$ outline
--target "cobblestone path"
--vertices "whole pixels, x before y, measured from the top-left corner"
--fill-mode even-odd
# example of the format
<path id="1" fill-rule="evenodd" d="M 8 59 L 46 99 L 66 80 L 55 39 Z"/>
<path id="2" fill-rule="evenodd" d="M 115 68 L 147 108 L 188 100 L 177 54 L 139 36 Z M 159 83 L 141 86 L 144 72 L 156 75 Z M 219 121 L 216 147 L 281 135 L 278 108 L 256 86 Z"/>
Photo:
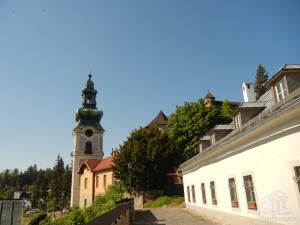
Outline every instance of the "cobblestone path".
<path id="1" fill-rule="evenodd" d="M 135 216 L 136 216 L 135 222 L 130 225 L 150 225 L 154 224 L 167 225 L 221 225 L 225 224 L 218 221 L 213 220 L 209 218 L 203 217 L 183 208 L 160 208 L 156 209 L 145 209 L 137 211 L 136 212 Z"/>

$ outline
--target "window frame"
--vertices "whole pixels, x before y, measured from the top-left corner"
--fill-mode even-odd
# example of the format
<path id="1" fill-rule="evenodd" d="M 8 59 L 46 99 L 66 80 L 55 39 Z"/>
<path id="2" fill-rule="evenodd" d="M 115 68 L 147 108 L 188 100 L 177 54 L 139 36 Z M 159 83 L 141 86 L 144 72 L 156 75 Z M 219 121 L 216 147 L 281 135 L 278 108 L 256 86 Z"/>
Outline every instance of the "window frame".
<path id="1" fill-rule="evenodd" d="M 227 177 L 228 179 L 228 185 L 230 200 L 230 202 L 232 210 L 236 211 L 240 211 L 240 204 L 237 188 L 237 184 L 236 177 L 233 175 Z M 232 182 L 232 178 L 234 182 L 234 185 L 231 185 L 230 182 Z M 235 196 L 235 198 L 231 198 L 233 197 L 234 194 Z"/>
<path id="2" fill-rule="evenodd" d="M 211 143 L 212 145 L 216 143 L 216 139 L 215 132 L 213 132 L 211 136 Z"/>
<path id="3" fill-rule="evenodd" d="M 191 186 L 192 201 L 194 203 L 196 203 L 196 193 L 195 186 L 193 183 Z"/>
<path id="4" fill-rule="evenodd" d="M 205 181 L 201 182 L 201 188 L 202 202 L 203 204 L 207 205 L 207 200 L 205 186 L 205 182 L 203 182 Z"/>
<path id="5" fill-rule="evenodd" d="M 191 201 L 190 191 L 190 187 L 188 185 L 186 189 L 187 191 L 187 200 L 189 204 Z"/>
<path id="6" fill-rule="evenodd" d="M 242 174 L 242 183 L 244 188 L 247 207 L 248 212 L 253 213 L 257 213 L 259 212 L 258 207 L 257 195 L 253 173 L 251 172 L 247 172 Z M 251 183 L 253 184 L 245 183 L 245 177 L 251 177 Z M 246 190 L 250 188 L 252 190 L 248 190 L 248 191 Z M 254 200 L 253 202 L 253 198 L 254 196 Z M 249 198 L 250 196 L 250 200 Z M 254 194 L 251 194 L 252 193 Z"/>
<path id="7" fill-rule="evenodd" d="M 234 118 L 235 129 L 236 128 L 240 128 L 242 125 L 241 117 L 241 113 L 239 112 Z"/>
<path id="8" fill-rule="evenodd" d="M 99 188 L 100 178 L 100 176 L 98 175 L 96 175 L 96 180 L 95 184 L 96 182 L 95 187 L 98 188 Z"/>
<path id="9" fill-rule="evenodd" d="M 106 188 L 107 184 L 107 177 L 105 173 L 103 176 L 103 187 Z"/>
<path id="10" fill-rule="evenodd" d="M 300 160 L 295 160 L 297 161 L 293 161 L 289 163 L 290 165 L 292 181 L 294 186 L 295 192 L 296 197 L 298 201 L 298 205 L 300 206 L 300 183 L 297 183 L 296 180 L 296 174 L 297 176 L 295 169 L 295 167 L 300 167 Z"/>
<path id="11" fill-rule="evenodd" d="M 87 140 L 89 141 L 86 141 L 85 146 L 84 154 L 85 153 L 86 154 L 90 154 L 88 155 L 93 154 L 93 144 L 91 140 Z"/>
<path id="12" fill-rule="evenodd" d="M 213 206 L 218 206 L 218 204 L 216 192 L 216 184 L 215 180 L 210 180 L 209 189 L 210 187 L 211 193 L 211 201 Z M 213 187 L 212 185 L 213 182 Z"/>
<path id="13" fill-rule="evenodd" d="M 84 189 L 88 189 L 88 178 L 85 177 L 84 180 Z"/>
<path id="14" fill-rule="evenodd" d="M 277 102 L 278 102 L 285 99 L 287 97 L 288 93 L 288 91 L 286 81 L 284 76 L 283 78 L 279 80 L 279 81 L 274 84 L 275 94 Z"/>

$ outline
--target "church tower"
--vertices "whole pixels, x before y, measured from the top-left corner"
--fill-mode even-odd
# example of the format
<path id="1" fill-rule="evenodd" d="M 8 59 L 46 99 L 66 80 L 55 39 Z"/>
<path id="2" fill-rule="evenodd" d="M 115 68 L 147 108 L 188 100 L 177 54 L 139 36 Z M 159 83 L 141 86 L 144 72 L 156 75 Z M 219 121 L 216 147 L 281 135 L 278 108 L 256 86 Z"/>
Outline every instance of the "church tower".
<path id="1" fill-rule="evenodd" d="M 89 74 L 85 87 L 82 91 L 82 104 L 81 108 L 77 109 L 75 115 L 77 126 L 73 130 L 73 135 L 74 145 L 72 154 L 73 156 L 72 184 L 71 195 L 71 207 L 79 206 L 80 192 L 80 176 L 78 172 L 80 166 L 85 160 L 90 159 L 103 159 L 103 136 L 104 130 L 100 124 L 100 121 L 103 115 L 102 110 L 97 109 L 96 104 L 96 99 L 97 91 L 94 87 L 94 83 L 91 78 L 93 76 Z"/>

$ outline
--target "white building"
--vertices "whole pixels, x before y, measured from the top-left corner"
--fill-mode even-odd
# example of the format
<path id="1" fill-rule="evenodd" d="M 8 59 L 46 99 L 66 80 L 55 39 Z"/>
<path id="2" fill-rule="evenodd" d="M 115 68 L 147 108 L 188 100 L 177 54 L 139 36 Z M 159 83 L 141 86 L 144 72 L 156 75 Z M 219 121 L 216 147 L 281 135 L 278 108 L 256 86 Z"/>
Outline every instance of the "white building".
<path id="1" fill-rule="evenodd" d="M 270 86 L 270 90 L 256 102 L 244 102 L 232 112 L 233 122 L 232 127 L 228 126 L 218 125 L 208 133 L 211 142 L 207 146 L 207 136 L 200 138 L 199 145 L 200 153 L 180 166 L 183 176 L 186 207 L 190 209 L 227 222 L 231 224 L 286 224 L 293 225 L 300 224 L 300 65 L 285 65 L 265 84 Z"/>

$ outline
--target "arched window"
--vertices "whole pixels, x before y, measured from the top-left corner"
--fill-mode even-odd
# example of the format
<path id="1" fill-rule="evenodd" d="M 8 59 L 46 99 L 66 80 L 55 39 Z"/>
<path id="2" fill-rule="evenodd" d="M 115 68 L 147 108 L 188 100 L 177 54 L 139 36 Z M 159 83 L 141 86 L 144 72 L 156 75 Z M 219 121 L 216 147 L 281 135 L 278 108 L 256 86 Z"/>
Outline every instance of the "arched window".
<path id="1" fill-rule="evenodd" d="M 88 96 L 88 98 L 87 103 L 90 104 L 91 104 L 91 98 L 92 100 L 91 96 Z"/>
<path id="2" fill-rule="evenodd" d="M 92 142 L 91 141 L 87 141 L 85 145 L 85 154 L 92 154 Z"/>

